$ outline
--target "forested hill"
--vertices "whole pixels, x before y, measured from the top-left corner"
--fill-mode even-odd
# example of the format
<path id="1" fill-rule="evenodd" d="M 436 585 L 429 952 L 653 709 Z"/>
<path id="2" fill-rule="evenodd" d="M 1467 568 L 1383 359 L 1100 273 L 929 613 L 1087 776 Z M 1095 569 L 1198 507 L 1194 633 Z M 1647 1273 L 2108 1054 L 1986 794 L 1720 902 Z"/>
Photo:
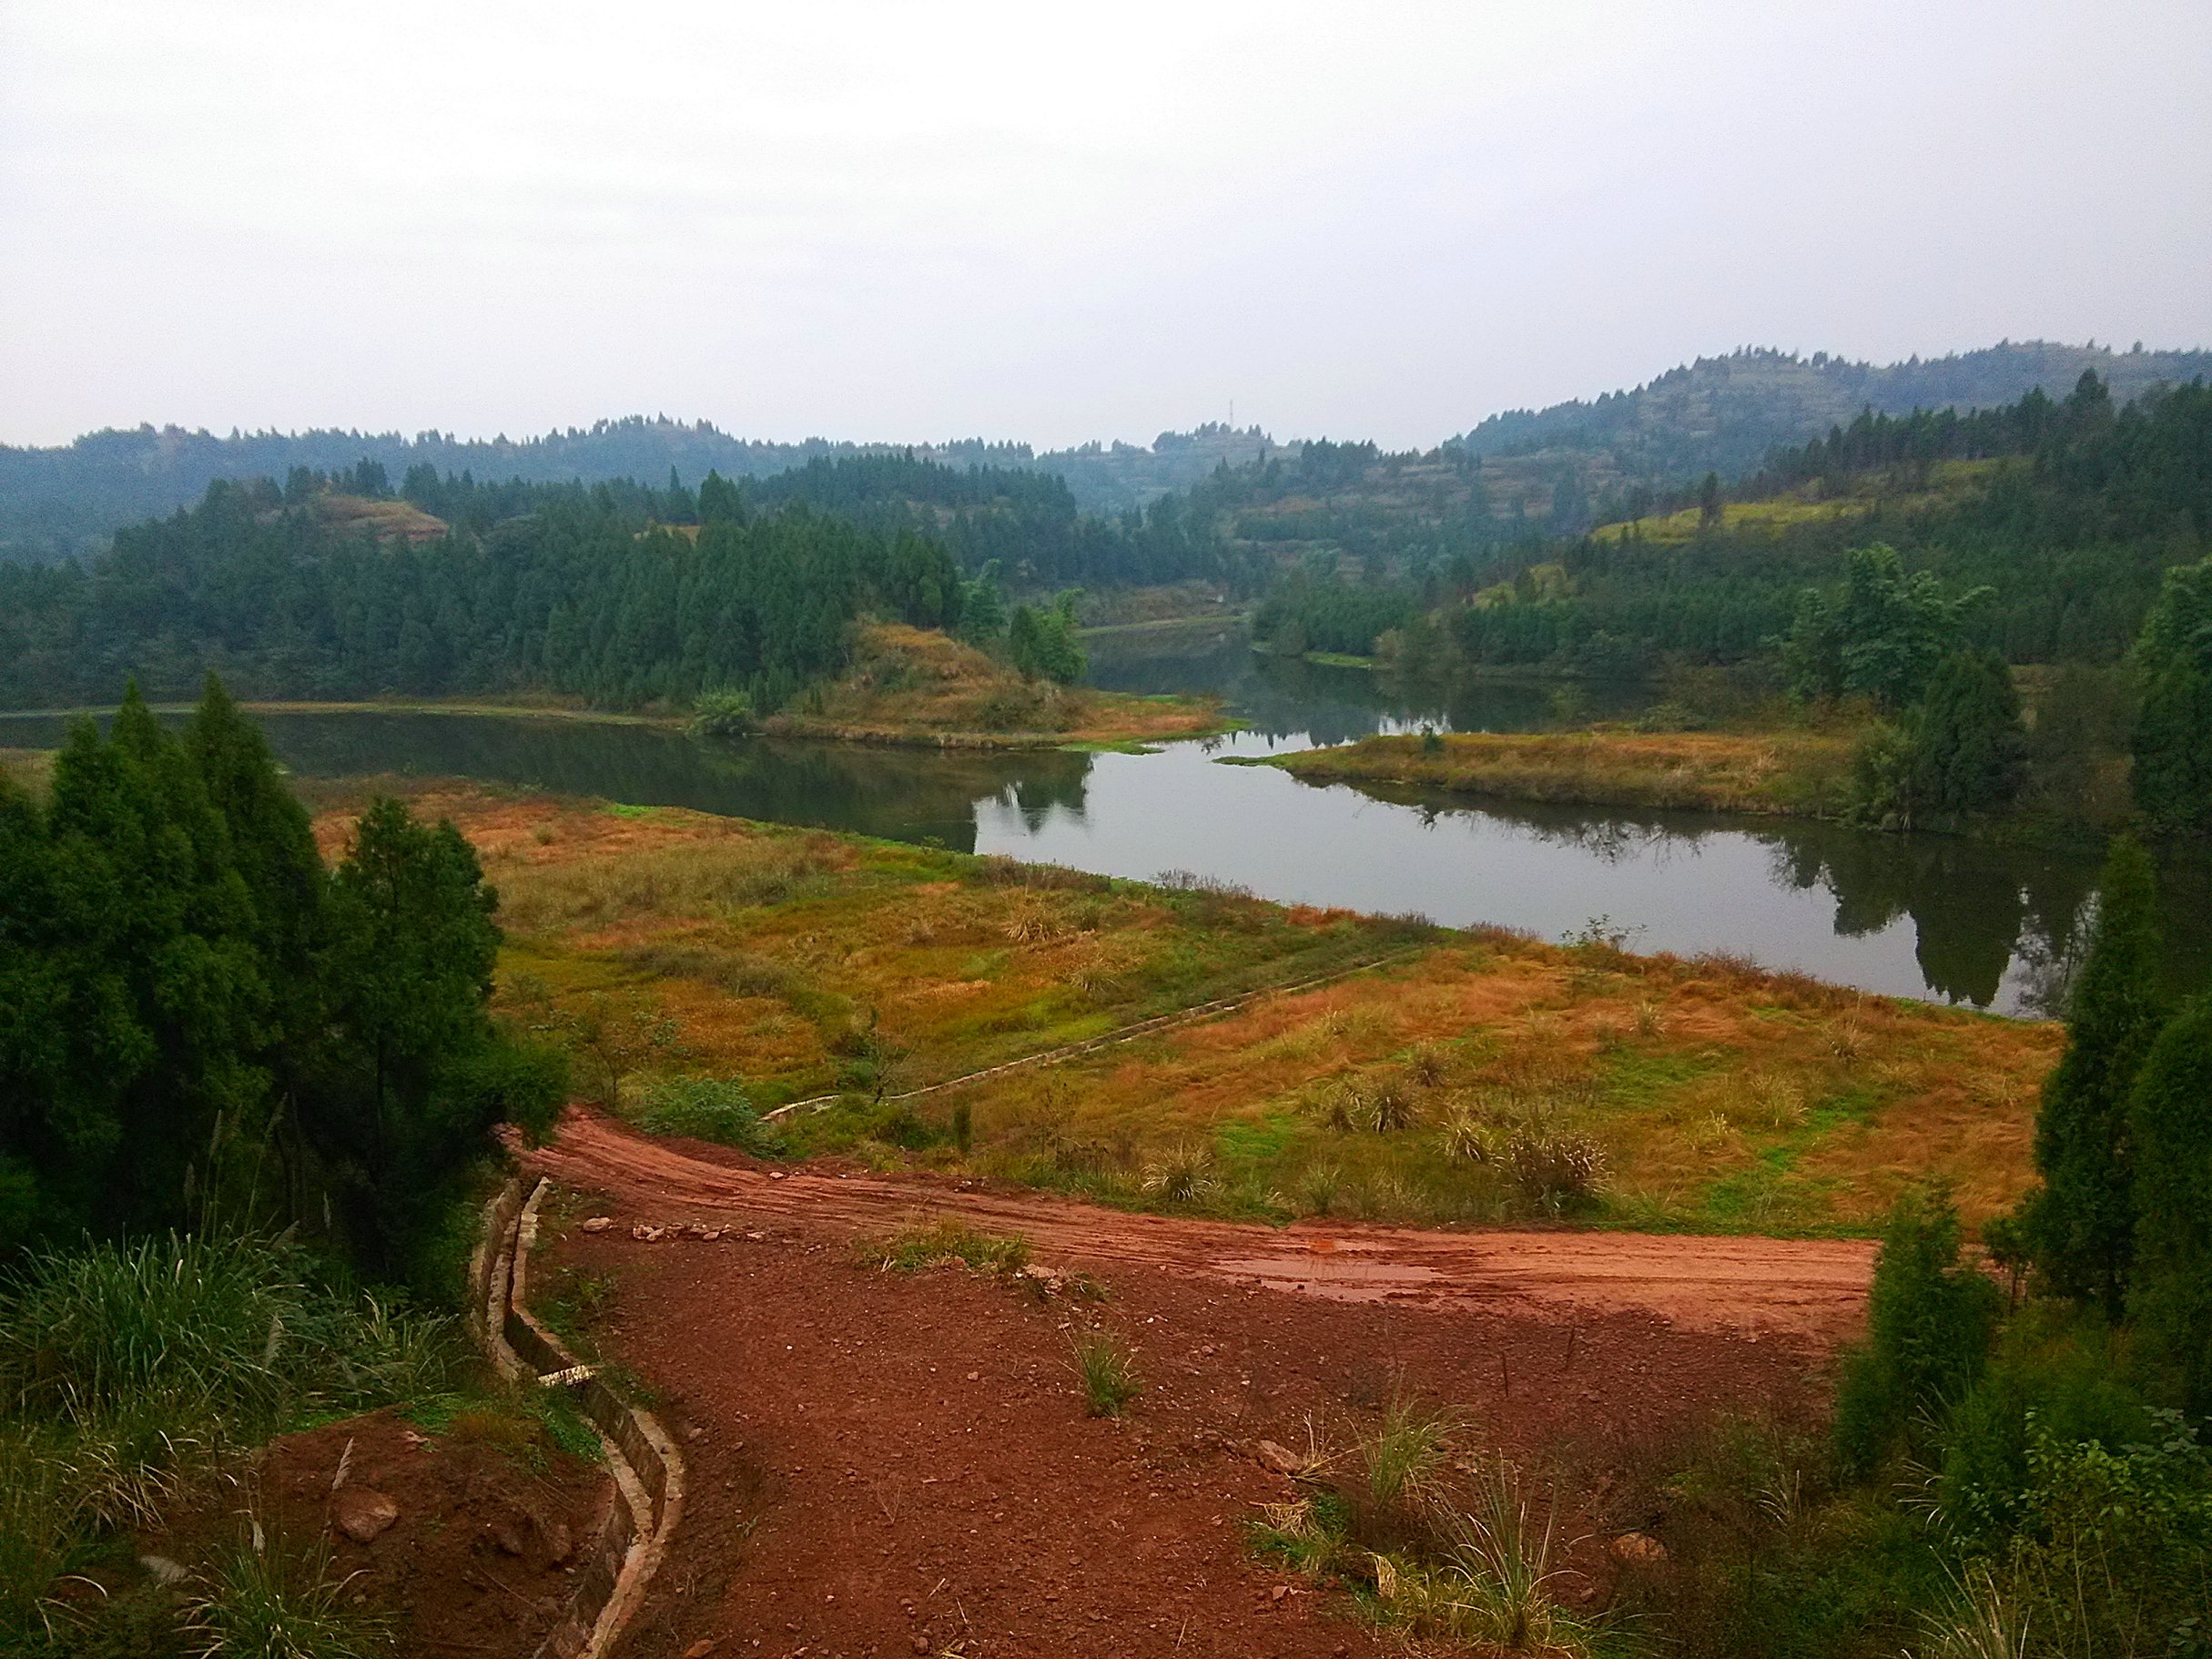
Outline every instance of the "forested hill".
<path id="1" fill-rule="evenodd" d="M 2212 376 L 2212 351 L 2126 351 L 2041 341 L 2008 342 L 1964 353 L 1877 366 L 1817 352 L 1809 358 L 1773 350 L 1750 349 L 1675 368 L 1630 391 L 1490 416 L 1448 444 L 1477 457 L 1545 456 L 1559 473 L 1572 471 L 1592 496 L 1645 486 L 1668 488 L 1717 471 L 1725 480 L 1752 472 L 1777 447 L 1802 444 L 1870 409 L 1880 414 L 2014 403 L 2034 389 L 2063 398 L 2086 371 L 2095 371 L 2121 403 L 2155 383 Z"/>
<path id="2" fill-rule="evenodd" d="M 627 485 L 487 487 L 450 480 L 436 494 L 411 480 L 438 514 L 406 501 L 346 493 L 377 484 L 360 470 L 336 482 L 297 473 L 288 483 L 217 482 L 195 508 L 118 532 L 112 547 L 88 565 L 0 565 L 0 706 L 56 705 L 107 698 L 133 676 L 152 698 L 188 697 L 211 669 L 244 696 L 303 698 L 545 691 L 620 707 L 659 700 L 685 705 L 706 691 L 743 691 L 764 711 L 843 669 L 856 618 L 873 614 L 930 628 L 962 622 L 975 595 L 980 618 L 1002 631 L 1007 619 L 989 585 L 966 583 L 941 544 L 903 529 L 879 534 L 802 505 L 751 514 L 726 490 L 700 504 L 688 492 Z"/>
<path id="3" fill-rule="evenodd" d="M 970 440 L 917 445 L 807 439 L 791 443 L 740 439 L 703 422 L 632 417 L 525 439 L 466 440 L 434 432 L 413 435 L 342 431 L 215 434 L 170 427 L 102 431 L 54 448 L 0 446 L 0 562 L 42 562 L 96 551 L 117 528 L 197 502 L 212 481 L 287 478 L 296 468 L 331 474 L 368 459 L 395 479 L 419 467 L 480 479 L 543 483 L 680 477 L 694 487 L 712 470 L 729 479 L 760 479 L 821 460 L 908 454 L 952 465 L 1027 469 L 1060 478 L 1081 509 L 1108 515 L 1138 507 L 1209 474 L 1224 458 L 1237 464 L 1280 452 L 1264 433 L 1217 425 L 1161 434 L 1151 446 L 1096 443 L 1039 454 L 1028 443 Z"/>
<path id="4" fill-rule="evenodd" d="M 2150 392 L 2121 410 L 2093 374 L 2059 401 L 2035 393 L 2007 408 L 1977 415 L 1869 416 L 1815 443 L 1773 456 L 1765 476 L 1675 509 L 1608 524 L 1578 537 L 1526 538 L 1485 548 L 1442 543 L 1401 516 L 1392 535 L 1332 553 L 1324 542 L 1277 581 L 1254 620 L 1276 649 L 1399 654 L 1403 664 L 1540 667 L 1604 677 L 1636 675 L 1670 663 L 1728 665 L 1763 656 L 1789 626 L 1805 588 L 1834 581 L 1850 548 L 1890 545 L 1910 568 L 1963 591 L 1987 588 L 1967 620 L 1967 638 L 2017 663 L 2115 662 L 2136 639 L 2166 571 L 2212 553 L 2212 388 L 2200 383 Z M 1504 463 L 1485 463 L 1472 476 L 1477 483 Z"/>

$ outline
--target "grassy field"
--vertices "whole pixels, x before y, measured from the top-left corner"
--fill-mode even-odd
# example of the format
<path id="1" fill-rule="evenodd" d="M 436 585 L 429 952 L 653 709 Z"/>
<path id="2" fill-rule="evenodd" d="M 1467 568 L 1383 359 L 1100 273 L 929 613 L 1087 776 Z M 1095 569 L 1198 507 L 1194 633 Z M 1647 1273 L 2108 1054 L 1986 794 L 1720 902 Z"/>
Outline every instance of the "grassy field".
<path id="1" fill-rule="evenodd" d="M 1779 534 L 1807 524 L 1865 516 L 1879 508 L 1910 512 L 1950 505 L 1985 488 L 2009 463 L 2004 459 L 1939 461 L 1927 466 L 1924 476 L 1903 484 L 1883 473 L 1868 473 L 1852 480 L 1848 493 L 1822 494 L 1814 485 L 1762 500 L 1723 504 L 1721 529 L 1733 534 Z M 1669 514 L 1605 524 L 1591 532 L 1594 540 L 1608 541 L 1635 536 L 1647 543 L 1668 546 L 1690 542 L 1704 534 L 1700 509 L 1694 507 Z"/>
<path id="2" fill-rule="evenodd" d="M 981 651 L 939 632 L 878 623 L 862 630 L 852 667 L 840 679 L 767 720 L 765 728 L 778 735 L 848 740 L 1001 748 L 1072 744 L 1099 747 L 1132 746 L 1215 732 L 1225 725 L 1217 703 L 1208 698 L 1136 696 L 1024 679 Z"/>
<path id="3" fill-rule="evenodd" d="M 1602 728 L 1562 733 L 1447 734 L 1433 738 L 1384 736 L 1268 758 L 1267 762 L 1310 781 L 1384 783 L 1523 799 L 1626 807 L 1692 809 L 1806 816 L 1831 814 L 1846 804 L 1854 737 L 1837 732 L 1655 733 Z"/>
<path id="4" fill-rule="evenodd" d="M 457 789 L 426 791 L 418 809 L 450 815 L 482 850 L 509 933 L 500 998 L 515 1017 L 566 1036 L 577 1052 L 580 1091 L 616 1097 L 632 1118 L 711 1123 L 720 1106 L 681 1079 L 724 1079 L 762 1110 L 830 1094 L 837 1103 L 760 1126 L 739 1106 L 734 1143 L 1030 1182 L 1120 1204 L 1276 1219 L 1317 1214 L 1438 1226 L 1558 1214 L 1602 1225 L 1782 1232 L 1872 1228 L 1901 1186 L 1927 1175 L 1951 1179 L 1969 1218 L 1987 1217 L 2024 1188 L 2034 1094 L 2062 1041 L 2058 1028 L 1871 996 L 1727 960 L 1657 958 L 1268 903 L 1188 882 L 1152 885 L 685 812 Z M 1322 979 L 1378 965 L 1077 1056 L 899 1102 L 898 1094 L 1219 999 Z M 343 836 L 352 802 L 328 799 L 317 822 L 327 843 Z"/>

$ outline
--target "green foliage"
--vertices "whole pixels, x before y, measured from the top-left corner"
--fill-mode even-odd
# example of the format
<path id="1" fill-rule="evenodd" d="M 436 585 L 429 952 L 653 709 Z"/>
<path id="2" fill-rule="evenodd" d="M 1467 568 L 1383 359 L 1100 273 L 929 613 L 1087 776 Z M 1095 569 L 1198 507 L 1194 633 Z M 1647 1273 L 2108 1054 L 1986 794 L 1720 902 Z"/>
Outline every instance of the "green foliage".
<path id="1" fill-rule="evenodd" d="M 696 736 L 725 739 L 746 735 L 756 729 L 757 721 L 751 697 L 742 689 L 719 688 L 702 691 L 694 700 L 690 730 Z"/>
<path id="2" fill-rule="evenodd" d="M 1992 652 L 1955 652 L 1938 666 L 1928 686 L 1919 712 L 1916 737 L 1920 771 L 1917 792 L 1927 811 L 1952 815 L 1991 810 L 2009 805 L 2021 784 L 2027 747 L 2018 697 L 2004 662 Z"/>
<path id="3" fill-rule="evenodd" d="M 2146 1056 L 2127 1114 L 2134 1166 L 2135 1259 L 2129 1309 L 2149 1359 L 2170 1377 L 2177 1395 L 2194 1412 L 2212 1412 L 2212 996 L 2199 995 L 2166 1024 Z"/>
<path id="4" fill-rule="evenodd" d="M 219 1553 L 195 1583 L 188 1600 L 188 1622 L 198 1653 L 225 1659 L 378 1659 L 392 1651 L 390 1618 L 359 1605 L 345 1593 L 346 1580 L 333 1577 L 328 1542 L 298 1553 L 268 1540 L 258 1522 L 247 1538 Z"/>
<path id="5" fill-rule="evenodd" d="M 242 1235 L 219 1238 L 170 1235 L 124 1245 L 92 1245 L 32 1256 L 0 1281 L 0 1404 L 8 1433 L 29 1434 L 39 1456 L 68 1471 L 70 1512 L 117 1523 L 147 1520 L 180 1474 L 247 1446 L 305 1412 L 371 1404 L 433 1390 L 446 1380 L 453 1340 L 445 1322 L 406 1314 L 397 1304 L 329 1287 L 298 1247 Z"/>
<path id="6" fill-rule="evenodd" d="M 2128 1106 L 2129 1093 L 2166 1011 L 2159 992 L 2155 878 L 2149 857 L 2138 844 L 2122 838 L 2112 848 L 2101 884 L 2094 934 L 2069 1009 L 2067 1048 L 2044 1085 L 2035 1127 L 2034 1159 L 2043 1185 L 2030 1196 L 2025 1218 L 2036 1264 L 2050 1286 L 2069 1297 L 2097 1299 L 2116 1317 L 2125 1298 L 2136 1223 L 2133 1186 L 2136 1163 Z"/>
<path id="7" fill-rule="evenodd" d="M 2151 608 L 2136 647 L 2136 665 L 2143 681 L 2143 699 L 2134 735 L 2132 784 L 2137 806 L 2155 830 L 2166 835 L 2197 836 L 2212 835 L 2212 557 L 2167 571 L 2156 603 Z"/>
<path id="8" fill-rule="evenodd" d="M 1957 597 L 1947 596 L 1941 580 L 1927 570 L 1906 575 L 1897 551 L 1885 544 L 1848 550 L 1843 585 L 1835 591 L 1807 590 L 1801 595 L 1783 647 L 1784 667 L 1792 693 L 1803 698 L 1865 696 L 1892 709 L 1917 701 L 1943 658 L 1956 646 L 1967 610 L 1989 593 L 1978 588 Z"/>
<path id="9" fill-rule="evenodd" d="M 2148 1438 L 2125 1447 L 2063 1436 L 2034 1418 L 2028 1425 L 2027 1472 L 2018 1527 L 2003 1549 L 1990 1552 L 1990 1577 L 2012 1604 L 2013 1621 L 2030 1634 L 2030 1653 L 2101 1659 L 2107 1655 L 2167 1656 L 2202 1654 L 2212 1642 L 2212 1458 L 2176 1413 L 2159 1412 Z"/>
<path id="10" fill-rule="evenodd" d="M 1847 1470 L 1864 1472 L 1898 1449 L 1924 1452 L 1943 1413 L 1962 1399 L 1982 1371 L 2001 1308 L 2002 1296 L 1984 1276 L 1961 1262 L 1958 1215 L 1946 1196 L 1914 1192 L 1899 1200 L 1888 1223 L 1869 1294 L 1869 1341 L 1848 1356 L 1839 1389 L 1835 1430 L 1839 1454 Z"/>
<path id="11" fill-rule="evenodd" d="M 323 984 L 336 1038 L 326 1089 L 302 1114 L 304 1129 L 340 1176 L 355 1245 L 373 1266 L 391 1265 L 410 1234 L 433 1216 L 452 1177 L 484 1143 L 497 1099 L 472 1084 L 471 1065 L 493 1039 L 486 1010 L 500 934 L 491 917 L 497 902 L 472 847 L 449 822 L 425 826 L 397 800 L 379 799 L 359 819 L 351 848 L 331 879 Z"/>
<path id="12" fill-rule="evenodd" d="M 656 1080 L 632 1117 L 638 1126 L 652 1134 L 680 1135 L 735 1147 L 763 1158 L 778 1156 L 783 1150 L 781 1138 L 774 1125 L 765 1122 L 742 1084 L 736 1080 L 703 1077 L 682 1077 Z"/>
<path id="13" fill-rule="evenodd" d="M 1080 678 L 1086 666 L 1085 655 L 1075 638 L 1074 593 L 1062 594 L 1052 606 L 1040 610 L 1024 605 L 1015 607 L 1009 624 L 1007 640 L 1009 656 L 1015 668 L 1026 677 L 1048 679 L 1065 686 Z"/>

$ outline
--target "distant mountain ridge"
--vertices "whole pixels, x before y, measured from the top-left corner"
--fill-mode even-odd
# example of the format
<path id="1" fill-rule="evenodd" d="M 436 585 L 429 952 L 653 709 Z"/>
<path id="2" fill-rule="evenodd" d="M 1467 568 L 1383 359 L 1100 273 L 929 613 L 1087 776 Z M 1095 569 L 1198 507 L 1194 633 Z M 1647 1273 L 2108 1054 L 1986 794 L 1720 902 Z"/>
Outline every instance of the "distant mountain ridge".
<path id="1" fill-rule="evenodd" d="M 1224 459 L 1236 465 L 1282 452 L 1262 431 L 1209 423 L 1186 433 L 1162 433 L 1150 448 L 1118 442 L 1038 454 L 1028 443 L 971 440 L 909 444 L 808 438 L 793 443 L 740 439 L 709 423 L 634 416 L 521 440 L 472 440 L 431 431 L 412 436 L 335 430 L 217 435 L 173 427 L 105 430 L 49 449 L 0 445 L 0 559 L 39 561 L 95 550 L 113 530 L 195 503 L 216 479 L 270 478 L 281 483 L 295 467 L 334 474 L 365 459 L 380 463 L 395 481 L 417 464 L 487 482 L 665 481 L 672 468 L 694 487 L 712 470 L 729 479 L 758 479 L 840 457 L 908 453 L 955 466 L 980 465 L 1044 471 L 1064 478 L 1080 508 L 1102 514 L 1133 509 L 1208 474 Z"/>
<path id="2" fill-rule="evenodd" d="M 1898 416 L 1921 409 L 1994 407 L 2013 403 L 2035 387 L 2061 398 L 2090 370 L 2106 382 L 2116 402 L 2124 403 L 2154 383 L 2212 377 L 2212 350 L 2117 351 L 2095 345 L 2010 341 L 1973 351 L 1879 366 L 1817 352 L 1808 357 L 1769 348 L 1750 348 L 1677 367 L 1636 388 L 1533 410 L 1515 410 L 1492 415 L 1446 443 L 1482 458 L 1541 455 L 1582 475 L 1590 488 L 1677 485 L 1716 471 L 1726 480 L 1755 471 L 1776 447 L 1801 445 L 1850 422 L 1865 409 Z"/>

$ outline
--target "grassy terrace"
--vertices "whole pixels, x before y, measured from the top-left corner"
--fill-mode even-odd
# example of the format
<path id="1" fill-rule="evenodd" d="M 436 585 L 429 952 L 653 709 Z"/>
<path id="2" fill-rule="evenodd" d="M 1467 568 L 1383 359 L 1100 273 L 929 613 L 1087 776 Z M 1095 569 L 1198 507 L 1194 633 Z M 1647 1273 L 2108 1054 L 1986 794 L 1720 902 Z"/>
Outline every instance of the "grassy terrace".
<path id="1" fill-rule="evenodd" d="M 509 933 L 501 998 L 519 1016 L 573 1035 L 580 1084 L 658 1122 L 687 1078 L 737 1079 L 758 1108 L 846 1090 L 840 1104 L 783 1120 L 781 1150 L 1020 1180 L 1114 1202 L 1281 1220 L 1312 1213 L 1439 1226 L 1561 1214 L 1604 1225 L 1784 1232 L 1871 1228 L 1908 1178 L 1948 1176 L 1970 1219 L 1989 1216 L 2025 1186 L 2032 1102 L 2062 1038 L 2058 1028 L 1879 998 L 1725 960 L 1681 961 L 1264 903 L 1232 892 L 1110 880 L 1052 869 L 689 813 L 460 789 L 428 789 L 418 809 L 450 815 L 482 850 Z M 1087 1054 L 900 1103 L 891 1095 L 1213 1000 L 1372 963 L 1375 969 Z M 356 797 L 331 796 L 317 820 L 326 842 L 341 836 Z"/>
<path id="2" fill-rule="evenodd" d="M 1841 809 L 1850 781 L 1853 737 L 1829 732 L 1781 731 L 1751 734 L 1659 733 L 1598 728 L 1561 733 L 1450 734 L 1434 738 L 1376 736 L 1348 744 L 1271 758 L 1264 761 L 1310 781 L 1374 783 L 1552 802 L 1817 816 Z"/>

